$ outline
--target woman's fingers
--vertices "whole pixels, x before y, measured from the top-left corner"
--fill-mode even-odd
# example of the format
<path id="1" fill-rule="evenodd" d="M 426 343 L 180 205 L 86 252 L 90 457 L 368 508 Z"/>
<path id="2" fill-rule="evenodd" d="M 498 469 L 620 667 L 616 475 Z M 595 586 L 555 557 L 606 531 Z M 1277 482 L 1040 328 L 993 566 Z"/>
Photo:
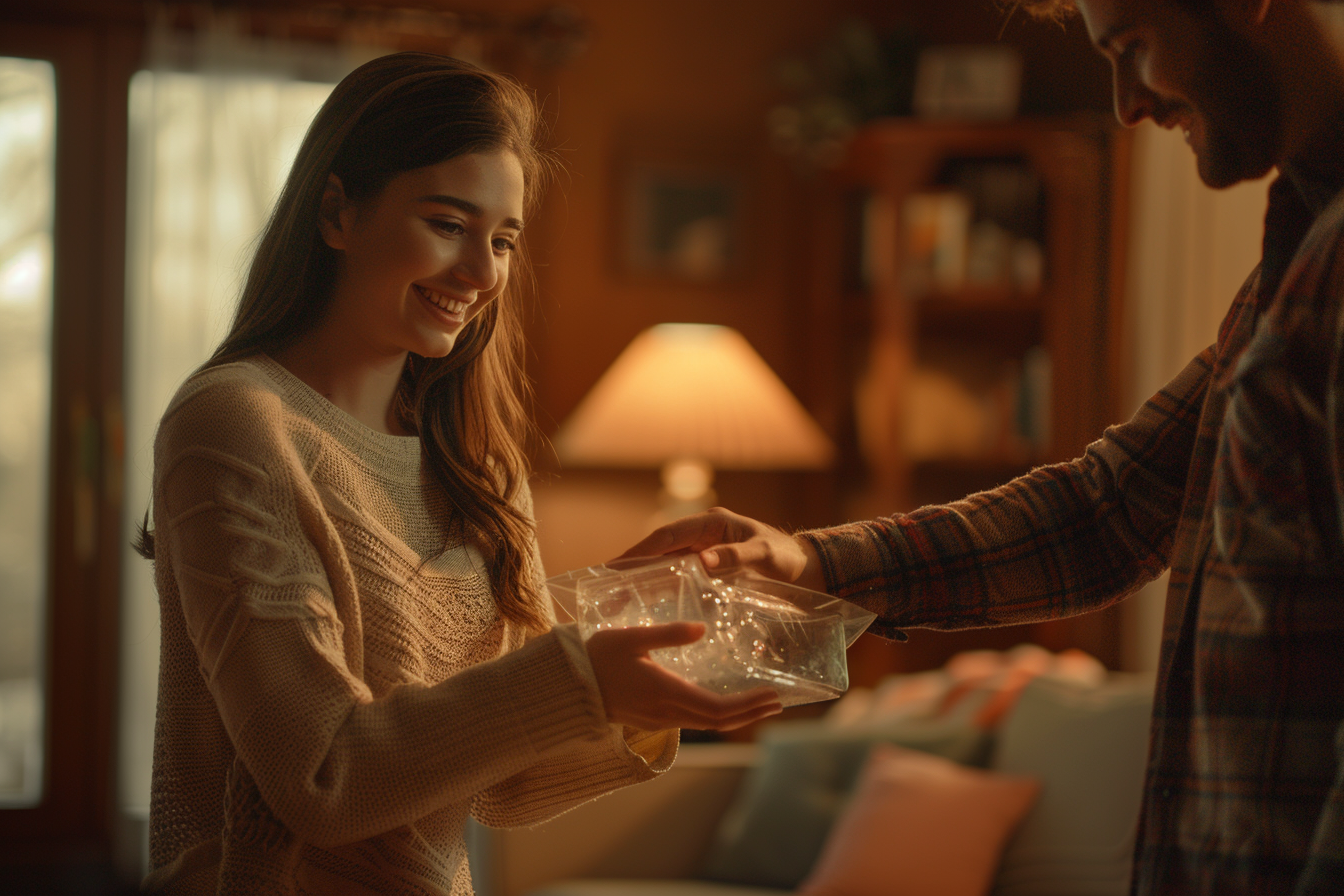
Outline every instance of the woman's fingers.
<path id="1" fill-rule="evenodd" d="M 606 630 L 593 634 L 588 641 L 587 648 L 609 720 L 642 728 L 686 727 L 724 730 L 745 725 L 779 711 L 782 707 L 774 690 L 766 687 L 731 695 L 718 694 L 696 685 L 658 665 L 647 655 L 650 650 L 692 643 L 704 634 L 703 623 L 684 623 Z"/>

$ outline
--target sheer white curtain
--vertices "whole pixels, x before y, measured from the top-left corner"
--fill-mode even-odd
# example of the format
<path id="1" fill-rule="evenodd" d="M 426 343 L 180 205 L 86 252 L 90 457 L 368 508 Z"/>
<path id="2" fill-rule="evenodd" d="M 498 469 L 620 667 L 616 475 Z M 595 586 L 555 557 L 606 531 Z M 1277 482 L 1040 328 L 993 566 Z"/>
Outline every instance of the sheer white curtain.
<path id="1" fill-rule="evenodd" d="M 1267 189 L 1273 176 L 1215 192 L 1202 184 L 1197 175 L 1194 158 L 1179 130 L 1164 131 L 1147 121 L 1135 133 L 1131 203 L 1131 226 L 1127 281 L 1127 306 L 1133 353 L 1131 360 L 1130 405 L 1135 410 L 1213 340 L 1236 292 L 1260 258 Z M 1167 579 L 1165 575 L 1127 602 L 1125 642 L 1127 667 L 1145 671 L 1156 670 Z"/>
<path id="2" fill-rule="evenodd" d="M 127 533 L 139 524 L 149 502 L 154 431 L 160 414 L 183 378 L 206 359 L 227 329 L 254 244 L 312 117 L 338 79 L 378 51 L 303 47 L 242 37 L 226 18 L 186 38 L 158 27 L 151 38 L 147 69 L 136 74 L 130 88 L 130 158 L 128 181 L 127 367 L 126 371 Z M 131 816 L 147 816 L 158 663 L 158 610 L 151 565 L 128 550 L 124 563 L 120 789 L 121 807 Z"/>
<path id="3" fill-rule="evenodd" d="M 49 432 L 52 364 L 51 345 L 56 94 L 55 70 L 45 61 L 0 56 L 0 807 L 34 806 L 41 798 L 44 753 L 44 650 L 47 614 L 46 583 Z"/>

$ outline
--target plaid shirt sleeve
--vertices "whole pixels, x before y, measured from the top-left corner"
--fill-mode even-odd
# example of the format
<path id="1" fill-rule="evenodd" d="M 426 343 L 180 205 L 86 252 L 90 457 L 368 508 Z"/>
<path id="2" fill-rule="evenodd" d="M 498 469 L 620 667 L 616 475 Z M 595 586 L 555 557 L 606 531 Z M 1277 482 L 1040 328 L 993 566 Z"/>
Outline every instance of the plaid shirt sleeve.
<path id="1" fill-rule="evenodd" d="M 1168 565 L 1201 410 L 1209 386 L 1214 351 L 1212 347 L 1193 360 L 1125 424 L 1111 427 L 1075 461 L 1040 467 L 1000 487 L 947 505 L 926 507 L 912 513 L 801 533 L 817 548 L 829 591 L 880 614 L 873 631 L 891 637 L 904 627 L 954 629 L 1029 622 L 1077 614 L 1111 604 L 1158 574 Z"/>

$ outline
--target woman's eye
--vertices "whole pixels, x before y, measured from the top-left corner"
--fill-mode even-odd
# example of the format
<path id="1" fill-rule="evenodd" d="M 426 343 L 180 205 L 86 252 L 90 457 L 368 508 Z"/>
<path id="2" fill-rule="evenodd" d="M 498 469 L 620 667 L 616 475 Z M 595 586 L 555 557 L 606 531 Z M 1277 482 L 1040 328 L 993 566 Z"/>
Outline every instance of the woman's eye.
<path id="1" fill-rule="evenodd" d="M 458 222 L 449 220 L 431 219 L 430 224 L 436 229 L 444 233 L 451 234 L 460 234 L 465 232 L 465 228 Z"/>
<path id="2" fill-rule="evenodd" d="M 508 253 L 516 250 L 516 242 L 510 239 L 504 238 L 496 238 L 493 242 L 496 251 L 503 253 Z"/>

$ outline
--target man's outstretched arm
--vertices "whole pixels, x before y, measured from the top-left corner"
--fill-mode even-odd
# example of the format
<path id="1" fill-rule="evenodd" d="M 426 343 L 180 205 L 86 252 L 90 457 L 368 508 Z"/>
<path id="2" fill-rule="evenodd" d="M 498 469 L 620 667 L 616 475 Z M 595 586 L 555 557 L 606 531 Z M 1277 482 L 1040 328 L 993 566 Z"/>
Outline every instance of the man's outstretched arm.
<path id="1" fill-rule="evenodd" d="M 719 508 L 662 527 L 627 551 L 625 557 L 697 551 L 708 569 L 746 566 L 769 576 L 835 594 L 880 613 L 877 632 L 904 627 L 961 628 L 1027 622 L 1072 615 L 1108 605 L 1160 573 L 1167 565 L 1212 364 L 1212 348 L 1195 359 L 1128 422 L 1112 428 L 1075 461 L 1041 467 L 1002 486 L 950 504 L 923 508 L 912 513 L 792 534 Z"/>

